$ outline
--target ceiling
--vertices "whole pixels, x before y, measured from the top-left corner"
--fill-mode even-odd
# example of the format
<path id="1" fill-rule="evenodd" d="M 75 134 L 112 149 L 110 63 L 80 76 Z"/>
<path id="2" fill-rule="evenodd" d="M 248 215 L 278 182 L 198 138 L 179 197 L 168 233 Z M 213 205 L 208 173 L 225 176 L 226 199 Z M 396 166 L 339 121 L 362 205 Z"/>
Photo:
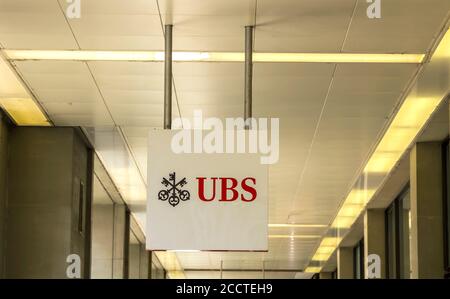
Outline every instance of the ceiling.
<path id="1" fill-rule="evenodd" d="M 65 0 L 0 0 L 0 46 L 7 49 L 164 50 L 163 24 L 173 23 L 174 51 L 244 51 L 244 25 L 256 25 L 254 47 L 256 52 L 294 52 L 427 53 L 450 10 L 450 0 L 398 0 L 382 1 L 382 19 L 368 19 L 366 15 L 367 3 L 362 0 L 208 0 L 158 0 L 81 0 L 81 19 L 67 19 L 64 14 L 67 4 Z M 254 65 L 253 98 L 254 117 L 280 117 L 280 161 L 269 168 L 269 222 L 329 225 L 385 126 L 418 67 L 410 64 L 259 63 Z M 162 62 L 126 62 L 16 61 L 13 65 L 55 125 L 84 127 L 91 135 L 100 157 L 113 174 L 125 171 L 131 191 L 121 190 L 138 218 L 145 222 L 146 139 L 148 128 L 163 127 L 163 109 L 164 67 Z M 195 109 L 202 109 L 203 115 L 225 118 L 243 116 L 244 65 L 240 63 L 209 63 L 187 62 L 174 64 L 174 116 L 190 117 Z M 319 236 L 312 239 L 269 239 L 269 253 L 177 253 L 181 266 L 186 270 L 219 269 L 222 260 L 224 268 L 258 270 L 264 268 L 291 272 L 275 272 L 280 276 L 291 277 L 306 267 L 320 240 Z M 322 236 L 327 230 L 323 228 L 270 229 L 270 234 L 301 234 Z M 186 271 L 187 278 L 201 275 L 199 271 Z M 250 272 L 236 272 L 235 277 Z"/>

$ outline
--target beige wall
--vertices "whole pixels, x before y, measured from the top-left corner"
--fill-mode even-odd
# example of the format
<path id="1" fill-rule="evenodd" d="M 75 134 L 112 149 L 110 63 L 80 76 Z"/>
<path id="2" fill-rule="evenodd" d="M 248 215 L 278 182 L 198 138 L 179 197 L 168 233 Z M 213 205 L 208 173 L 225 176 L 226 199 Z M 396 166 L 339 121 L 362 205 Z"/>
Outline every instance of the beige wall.
<path id="1" fill-rule="evenodd" d="M 140 244 L 130 244 L 129 249 L 129 278 L 132 279 L 139 279 L 140 277 L 140 257 L 141 259 L 140 252 Z"/>
<path id="2" fill-rule="evenodd" d="M 89 277 L 90 233 L 91 168 L 90 164 L 92 152 L 87 148 L 83 140 L 74 128 L 57 128 L 15 127 L 10 130 L 9 141 L 8 180 L 8 203 L 6 228 L 5 267 L 5 277 L 10 278 L 66 278 L 67 258 L 69 254 L 78 254 L 81 259 L 81 277 Z M 83 203 L 80 215 L 80 199 Z M 78 222 L 82 219 L 80 227 Z"/>
<path id="3" fill-rule="evenodd" d="M 353 248 L 351 247 L 339 247 L 337 250 L 337 275 L 338 279 L 353 279 L 354 277 L 353 253 Z"/>
<path id="4" fill-rule="evenodd" d="M 444 256 L 443 207 L 442 180 L 443 176 L 442 169 L 442 146 L 440 142 L 420 142 L 415 145 L 412 150 L 410 156 L 410 187 L 411 209 L 411 245 L 410 249 L 411 269 L 411 278 L 444 278 Z"/>
<path id="5" fill-rule="evenodd" d="M 108 279 L 113 277 L 113 230 L 114 210 L 114 206 L 112 202 L 109 204 L 99 204 L 95 203 L 95 197 L 92 212 L 92 236 L 91 277 L 94 278 Z"/>

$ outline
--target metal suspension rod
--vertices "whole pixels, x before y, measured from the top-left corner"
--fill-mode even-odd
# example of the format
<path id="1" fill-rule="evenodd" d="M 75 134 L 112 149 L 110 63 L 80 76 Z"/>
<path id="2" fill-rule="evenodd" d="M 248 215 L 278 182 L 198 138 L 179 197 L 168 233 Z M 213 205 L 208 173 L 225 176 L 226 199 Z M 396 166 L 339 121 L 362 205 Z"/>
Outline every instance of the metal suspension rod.
<path id="1" fill-rule="evenodd" d="M 246 122 L 252 117 L 252 90 L 253 68 L 253 32 L 254 26 L 246 26 L 245 29 L 245 96 L 244 113 L 244 117 L 246 124 L 246 129 L 250 129 L 250 123 Z"/>
<path id="2" fill-rule="evenodd" d="M 172 125 L 172 31 L 173 25 L 165 25 L 165 72 L 164 77 L 165 75 L 164 88 L 164 129 L 170 130 Z"/>

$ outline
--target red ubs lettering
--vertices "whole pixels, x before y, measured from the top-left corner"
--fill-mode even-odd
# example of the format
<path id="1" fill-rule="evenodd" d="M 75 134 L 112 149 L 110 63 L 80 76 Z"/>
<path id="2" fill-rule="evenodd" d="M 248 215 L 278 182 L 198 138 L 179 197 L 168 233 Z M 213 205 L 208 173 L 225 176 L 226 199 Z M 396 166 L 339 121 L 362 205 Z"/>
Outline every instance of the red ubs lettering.
<path id="1" fill-rule="evenodd" d="M 217 185 L 221 186 L 220 187 L 220 197 L 217 201 L 224 202 L 231 202 L 237 200 L 239 197 L 241 201 L 247 202 L 251 202 L 255 200 L 257 196 L 257 192 L 255 188 L 256 184 L 256 179 L 251 177 L 247 177 L 241 180 L 240 181 L 234 178 L 228 177 L 214 177 L 210 178 L 202 177 L 197 177 L 198 185 L 198 195 L 200 200 L 208 202 L 215 200 L 218 194 L 217 189 Z M 240 194 L 237 188 L 239 184 L 243 192 Z M 210 192 L 204 192 L 207 184 Z M 210 194 L 208 197 L 205 193 Z"/>

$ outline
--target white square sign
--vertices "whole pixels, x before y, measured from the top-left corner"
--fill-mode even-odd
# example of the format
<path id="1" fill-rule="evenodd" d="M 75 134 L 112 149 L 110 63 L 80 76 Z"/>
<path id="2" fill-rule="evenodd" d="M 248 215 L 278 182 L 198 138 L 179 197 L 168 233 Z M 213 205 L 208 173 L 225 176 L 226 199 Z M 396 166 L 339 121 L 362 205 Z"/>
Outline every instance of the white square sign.
<path id="1" fill-rule="evenodd" d="M 149 133 L 148 156 L 148 185 L 146 247 L 149 250 L 198 250 L 231 251 L 268 251 L 267 233 L 268 227 L 268 166 L 260 163 L 260 157 L 256 154 L 241 154 L 174 153 L 171 147 L 171 141 L 177 131 L 154 130 Z"/>

